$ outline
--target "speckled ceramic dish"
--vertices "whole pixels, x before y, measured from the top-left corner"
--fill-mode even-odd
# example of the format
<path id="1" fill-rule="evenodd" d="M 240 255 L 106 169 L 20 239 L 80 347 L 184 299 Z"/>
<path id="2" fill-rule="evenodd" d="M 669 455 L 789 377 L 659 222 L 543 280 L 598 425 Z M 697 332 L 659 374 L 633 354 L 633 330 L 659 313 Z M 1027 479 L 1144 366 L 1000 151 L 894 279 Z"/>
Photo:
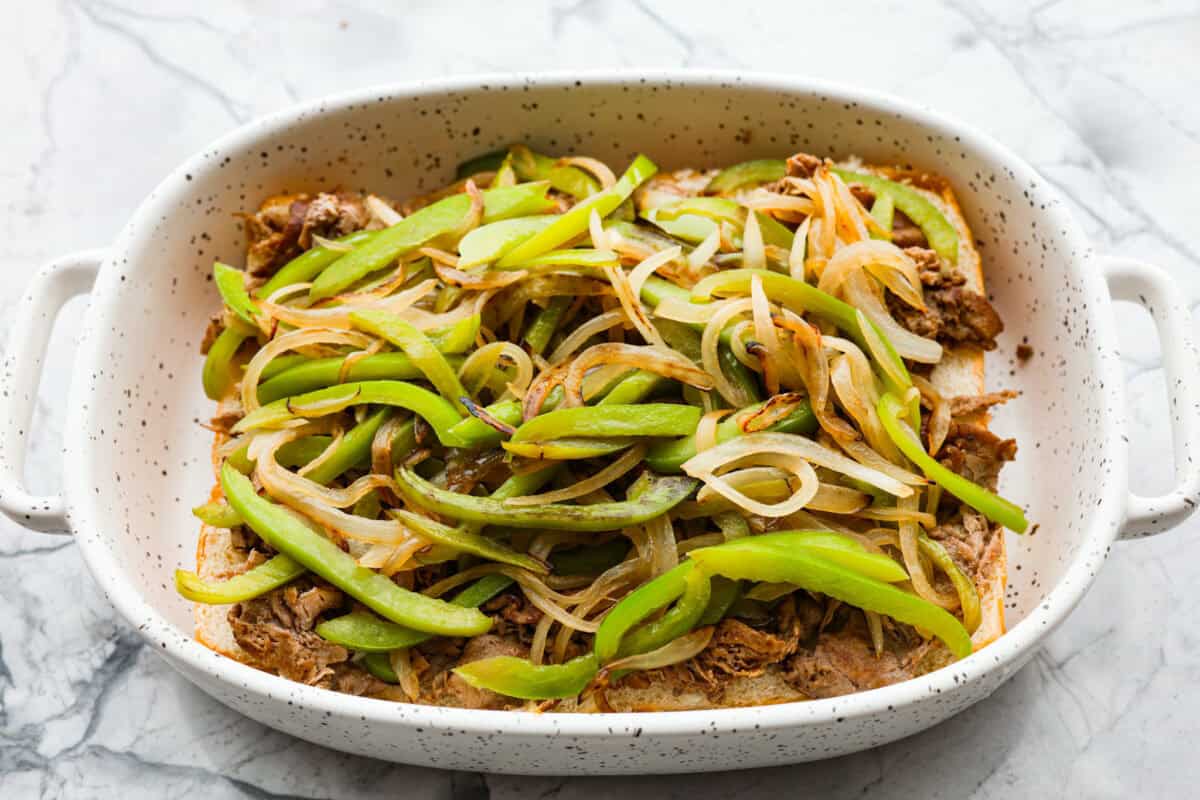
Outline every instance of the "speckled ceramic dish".
<path id="1" fill-rule="evenodd" d="M 937 723 L 989 694 L 1026 662 L 1087 589 L 1115 539 L 1162 531 L 1189 514 L 1200 489 L 1197 365 L 1184 312 L 1167 278 L 1150 267 L 1095 255 L 1054 193 L 1031 168 L 994 141 L 933 113 L 887 97 L 795 79 L 682 73 L 461 79 L 356 92 L 297 107 L 243 127 L 184 163 L 147 198 L 109 250 L 65 257 L 39 273 L 18 312 L 0 398 L 0 507 L 29 528 L 72 530 L 95 578 L 121 613 L 172 665 L 211 695 L 265 724 L 331 747 L 391 760 L 462 769 L 552 773 L 682 772 L 787 763 L 843 754 L 893 740 Z M 1016 388 L 1024 394 L 997 415 L 995 428 L 1021 442 L 1018 462 L 1004 472 L 1003 493 L 1025 504 L 1038 533 L 1009 540 L 1008 634 L 963 661 L 913 681 L 839 698 L 766 707 L 689 712 L 582 716 L 450 709 L 357 698 L 293 683 L 228 660 L 193 641 L 191 608 L 170 585 L 174 567 L 193 567 L 197 528 L 188 507 L 212 485 L 209 433 L 196 424 L 213 410 L 200 389 L 199 337 L 219 301 L 209 276 L 214 257 L 238 262 L 244 249 L 236 214 L 272 193 L 341 186 L 403 196 L 445 184 L 458 162 L 513 141 L 526 141 L 547 152 L 579 151 L 618 165 L 642 150 L 668 169 L 806 152 L 926 167 L 950 178 L 980 243 L 990 291 L 1008 327 L 989 363 L 989 386 Z M 1159 322 L 1171 397 L 1179 486 L 1162 498 L 1129 495 L 1122 389 L 1109 297 L 1142 303 Z M 50 323 L 67 296 L 92 293 L 71 390 L 62 497 L 32 497 L 21 488 L 24 438 Z M 1018 366 L 1014 346 L 1026 338 L 1035 348 L 1033 360 Z"/>

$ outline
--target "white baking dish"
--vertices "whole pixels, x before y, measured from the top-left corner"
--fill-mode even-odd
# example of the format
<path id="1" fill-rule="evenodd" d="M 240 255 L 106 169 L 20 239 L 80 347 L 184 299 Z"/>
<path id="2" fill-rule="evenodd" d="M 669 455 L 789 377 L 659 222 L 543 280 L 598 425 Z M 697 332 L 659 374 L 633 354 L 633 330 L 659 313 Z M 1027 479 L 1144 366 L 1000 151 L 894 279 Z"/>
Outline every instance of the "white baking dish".
<path id="1" fill-rule="evenodd" d="M 1095 255 L 1051 188 L 1022 161 L 980 133 L 894 99 L 797 79 L 692 73 L 470 78 L 361 91 L 294 108 L 238 129 L 182 165 L 148 197 L 109 250 L 68 255 L 37 274 L 18 310 L 0 398 L 0 509 L 29 528 L 72 531 L 95 578 L 118 610 L 172 665 L 214 697 L 261 722 L 324 745 L 386 759 L 470 770 L 591 773 L 695 771 L 785 763 L 841 754 L 883 743 L 931 726 L 988 695 L 1025 662 L 1086 591 L 1115 539 L 1164 531 L 1189 514 L 1200 491 L 1197 365 L 1185 313 L 1168 278 L 1151 267 Z M 304 686 L 237 664 L 193 642 L 191 608 L 171 587 L 171 570 L 193 565 L 197 525 L 187 510 L 211 489 L 210 434 L 195 423 L 212 413 L 200 387 L 199 338 L 219 299 L 209 279 L 214 257 L 240 263 L 244 241 L 234 212 L 253 208 L 269 193 L 331 187 L 368 188 L 398 197 L 445 183 L 457 162 L 519 139 L 550 152 L 577 151 L 620 164 L 641 150 L 666 167 L 721 164 L 800 150 L 929 168 L 951 179 L 982 249 L 989 288 L 1008 326 L 999 351 L 989 356 L 989 384 L 1020 389 L 1023 395 L 997 415 L 996 428 L 1020 440 L 1019 460 L 1004 473 L 1003 492 L 1025 505 L 1039 532 L 1009 541 L 1008 634 L 962 662 L 910 682 L 847 697 L 767 707 L 696 712 L 581 716 L 447 709 L 361 699 Z M 1179 486 L 1167 496 L 1146 499 L 1128 493 L 1121 381 L 1109 297 L 1142 303 L 1158 322 L 1170 392 Z M 65 443 L 63 497 L 32 497 L 21 488 L 24 442 L 45 344 L 54 315 L 70 295 L 90 291 L 91 300 L 73 378 Z M 1017 366 L 1013 349 L 1026 336 L 1037 352 L 1027 365 Z"/>

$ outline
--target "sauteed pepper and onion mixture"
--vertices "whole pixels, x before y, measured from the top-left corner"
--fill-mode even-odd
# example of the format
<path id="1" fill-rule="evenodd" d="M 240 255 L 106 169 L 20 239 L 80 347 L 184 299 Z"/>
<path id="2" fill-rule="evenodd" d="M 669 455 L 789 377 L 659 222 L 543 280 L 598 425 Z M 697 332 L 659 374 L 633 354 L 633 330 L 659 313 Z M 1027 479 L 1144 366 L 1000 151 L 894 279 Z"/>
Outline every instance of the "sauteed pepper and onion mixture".
<path id="1" fill-rule="evenodd" d="M 236 604 L 231 619 L 240 644 L 261 651 L 285 645 L 243 636 L 248 604 L 292 588 L 293 616 L 311 599 L 304 640 L 320 653 L 341 653 L 340 660 L 396 686 L 397 697 L 422 698 L 422 672 L 435 656 L 420 648 L 448 639 L 484 637 L 496 625 L 520 626 L 513 647 L 445 670 L 461 683 L 506 698 L 542 701 L 588 696 L 628 676 L 701 658 L 722 624 L 757 624 L 792 594 L 860 612 L 876 653 L 895 630 L 942 643 L 955 658 L 971 653 L 981 600 L 972 579 L 935 535 L 940 514 L 955 508 L 1019 532 L 1026 528 L 1023 511 L 939 455 L 953 434 L 955 402 L 939 395 L 928 378 L 949 339 L 912 321 L 929 320 L 928 292 L 965 291 L 952 281 L 939 285 L 929 275 L 954 276 L 960 233 L 932 201 L 906 184 L 806 156 L 659 175 L 656 165 L 642 154 L 618 175 L 605 163 L 586 156 L 555 159 L 518 145 L 460 167 L 459 180 L 437 192 L 398 207 L 375 195 L 324 194 L 282 201 L 246 219 L 252 240 L 246 270 L 216 263 L 213 279 L 225 303 L 207 343 L 203 386 L 219 405 L 215 421 L 220 492 L 194 512 L 207 525 L 237 531 L 254 555 L 236 575 L 207 580 L 187 570 L 176 573 L 184 597 L 205 604 Z M 328 656 L 290 676 L 321 684 L 340 659 Z"/>

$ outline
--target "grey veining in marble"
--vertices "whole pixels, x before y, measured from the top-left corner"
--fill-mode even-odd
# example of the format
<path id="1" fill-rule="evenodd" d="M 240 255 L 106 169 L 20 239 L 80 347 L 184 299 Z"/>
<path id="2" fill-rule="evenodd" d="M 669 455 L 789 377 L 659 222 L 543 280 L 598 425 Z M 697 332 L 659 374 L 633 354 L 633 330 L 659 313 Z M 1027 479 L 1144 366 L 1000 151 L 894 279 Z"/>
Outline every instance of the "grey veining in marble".
<path id="1" fill-rule="evenodd" d="M 799 73 L 864 85 L 927 103 L 980 127 L 1020 153 L 1060 189 L 1099 247 L 1157 263 L 1173 273 L 1192 308 L 1200 299 L 1200 248 L 1193 236 L 1200 213 L 1200 4 L 1179 0 L 1145 3 L 1073 1 L 813 4 L 762 0 L 752 4 L 597 0 L 491 3 L 465 11 L 456 4 L 363 2 L 74 2 L 19 4 L 8 0 L 0 70 L 8 80 L 0 115 L 0 232 L 5 260 L 0 288 L 0 337 L 32 269 L 56 254 L 109 241 L 141 198 L 179 160 L 237 124 L 301 99 L 371 83 L 472 72 L 574 67 L 651 66 L 725 67 Z M 1164 537 L 1118 546 L 1085 602 L 1033 661 L 993 697 L 936 729 L 878 750 L 813 765 L 697 777 L 592 779 L 477 776 L 390 765 L 328 751 L 274 732 L 222 708 L 172 672 L 124 626 L 94 588 L 71 542 L 0 524 L 0 797 L 515 797 L 744 796 L 917 797 L 1193 797 L 1200 773 L 1194 742 L 1200 730 L 1200 592 L 1200 566 L 1191 560 L 1200 519 Z M 1164 382 L 1151 323 L 1137 311 L 1118 309 L 1130 402 L 1135 489 L 1160 490 L 1170 481 L 1170 432 L 1163 426 Z M 68 359 L 77 314 L 64 314 L 37 410 L 27 479 L 34 490 L 56 490 Z"/>

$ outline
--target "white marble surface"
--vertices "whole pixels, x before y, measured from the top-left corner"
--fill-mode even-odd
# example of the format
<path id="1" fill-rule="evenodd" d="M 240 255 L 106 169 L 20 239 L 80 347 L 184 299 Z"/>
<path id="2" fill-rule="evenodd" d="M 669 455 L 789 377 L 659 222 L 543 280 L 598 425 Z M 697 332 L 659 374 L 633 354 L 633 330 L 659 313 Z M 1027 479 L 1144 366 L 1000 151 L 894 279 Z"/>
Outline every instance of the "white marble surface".
<path id="1" fill-rule="evenodd" d="M 807 4 L 761 0 L 738 12 L 735 3 L 595 1 L 481 4 L 467 15 L 445 3 L 214 2 L 205 4 L 108 2 L 4 3 L 7 36 L 0 63 L 8 85 L 0 112 L 0 241 L 4 242 L 0 335 L 32 270 L 55 254 L 108 242 L 146 192 L 179 160 L 243 121 L 302 99 L 366 84 L 470 72 L 574 67 L 655 66 L 725 67 L 803 73 L 906 95 L 974 123 L 1018 151 L 1064 192 L 1087 230 L 1103 248 L 1144 258 L 1172 271 L 1193 308 L 1200 299 L 1200 248 L 1192 237 L 1200 211 L 1200 47 L 1200 5 L 1182 0 L 1150 2 L 916 2 Z M 270 731 L 219 706 L 174 674 L 119 621 L 94 588 L 69 540 L 36 535 L 0 520 L 0 797 L 532 797 L 708 796 L 955 797 L 1179 797 L 1193 795 L 1200 772 L 1193 745 L 1199 730 L 1200 564 L 1189 560 L 1200 519 L 1169 535 L 1118 547 L 1088 598 L 1032 663 L 988 701 L 924 735 L 867 753 L 818 764 L 761 771 L 675 778 L 563 779 L 467 775 L 390 765 L 328 751 Z M 1169 431 L 1162 424 L 1163 380 L 1149 321 L 1126 309 L 1119 312 L 1130 392 L 1135 488 L 1151 491 L 1170 481 Z M 28 474 L 34 490 L 56 489 L 68 359 L 76 314 L 65 315 L 45 379 Z"/>

